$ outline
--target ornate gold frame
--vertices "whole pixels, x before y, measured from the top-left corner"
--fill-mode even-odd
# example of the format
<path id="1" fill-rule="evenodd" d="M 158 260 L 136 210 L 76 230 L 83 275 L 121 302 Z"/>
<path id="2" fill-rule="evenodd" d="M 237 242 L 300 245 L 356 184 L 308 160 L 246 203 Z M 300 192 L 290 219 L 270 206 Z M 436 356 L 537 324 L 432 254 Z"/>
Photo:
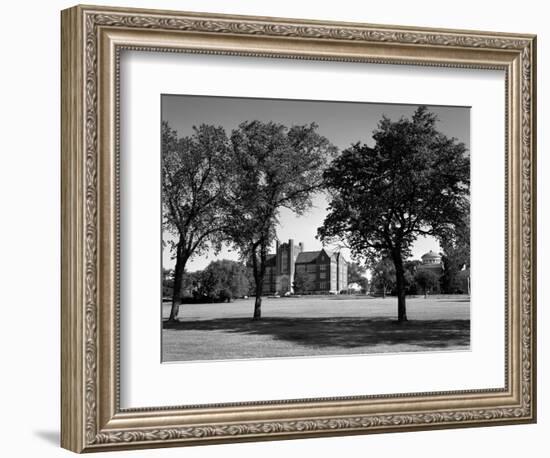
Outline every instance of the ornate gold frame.
<path id="1" fill-rule="evenodd" d="M 536 415 L 535 321 L 536 267 L 535 68 L 536 36 L 526 35 L 343 23 L 85 6 L 78 6 L 62 11 L 62 408 L 61 445 L 75 452 L 260 440 L 535 422 Z M 491 390 L 275 401 L 237 404 L 121 410 L 118 401 L 118 275 L 117 162 L 118 140 L 118 62 L 121 49 L 167 52 L 184 52 L 474 68 L 506 71 L 506 191 L 506 388 Z"/>

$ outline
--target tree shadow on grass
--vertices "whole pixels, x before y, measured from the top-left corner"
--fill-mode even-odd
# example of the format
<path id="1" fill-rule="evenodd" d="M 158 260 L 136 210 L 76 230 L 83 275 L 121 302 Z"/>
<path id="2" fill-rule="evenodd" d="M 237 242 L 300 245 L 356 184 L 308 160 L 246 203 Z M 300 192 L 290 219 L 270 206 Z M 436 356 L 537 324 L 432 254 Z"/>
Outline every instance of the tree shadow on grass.
<path id="1" fill-rule="evenodd" d="M 183 321 L 175 322 L 163 321 L 164 330 L 191 331 L 217 331 L 249 335 L 263 335 L 305 346 L 351 348 L 375 345 L 397 345 L 402 344 L 415 345 L 428 348 L 468 347 L 470 343 L 470 320 L 413 320 L 399 324 L 391 319 L 367 319 L 358 317 L 334 318 L 280 318 L 265 317 L 258 321 L 254 321 L 249 318 L 224 318 L 208 320 Z"/>
<path id="2" fill-rule="evenodd" d="M 464 299 L 437 299 L 437 302 L 441 302 L 456 303 L 470 303 L 470 299 L 468 298 Z"/>

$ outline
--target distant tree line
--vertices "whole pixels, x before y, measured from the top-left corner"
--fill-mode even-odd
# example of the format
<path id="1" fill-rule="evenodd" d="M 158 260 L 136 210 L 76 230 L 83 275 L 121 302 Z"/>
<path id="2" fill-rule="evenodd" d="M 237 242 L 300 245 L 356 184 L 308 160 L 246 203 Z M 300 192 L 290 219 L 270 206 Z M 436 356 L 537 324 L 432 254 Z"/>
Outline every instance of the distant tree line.
<path id="1" fill-rule="evenodd" d="M 213 261 L 203 270 L 192 272 L 187 272 L 183 275 L 180 297 L 182 303 L 230 302 L 235 299 L 245 297 L 255 293 L 254 277 L 251 266 L 237 261 L 224 259 Z M 368 292 L 368 280 L 365 276 L 366 268 L 362 267 L 357 263 L 351 262 L 348 269 L 348 283 L 354 283 L 359 286 L 360 292 L 364 294 Z M 308 293 L 312 288 L 311 280 L 306 272 L 297 271 L 295 275 L 293 285 L 296 294 Z M 163 296 L 173 296 L 174 276 L 174 269 L 163 269 Z M 341 291 L 345 293 L 349 291 Z"/>
<path id="2" fill-rule="evenodd" d="M 182 280 L 182 286 L 180 292 L 180 303 L 198 303 L 221 302 L 231 302 L 232 300 L 246 296 L 250 293 L 251 286 L 250 269 L 240 262 L 224 259 L 220 260 L 212 261 L 206 268 L 200 271 L 190 272 L 185 273 Z M 163 283 L 166 292 L 173 294 L 174 274 L 174 270 L 167 270 Z"/>
<path id="3" fill-rule="evenodd" d="M 406 261 L 404 264 L 405 289 L 406 295 L 416 295 L 421 294 L 425 295 L 433 293 L 438 294 L 468 294 L 468 282 L 469 272 L 465 269 L 469 269 L 469 256 L 467 261 L 463 258 L 458 258 L 453 254 L 446 254 L 442 257 L 443 267 L 443 272 L 439 275 L 432 270 L 419 268 L 422 263 L 418 260 Z M 391 295 L 397 295 L 395 267 L 389 258 L 384 258 L 373 266 L 370 293 L 377 294 L 382 296 Z"/>

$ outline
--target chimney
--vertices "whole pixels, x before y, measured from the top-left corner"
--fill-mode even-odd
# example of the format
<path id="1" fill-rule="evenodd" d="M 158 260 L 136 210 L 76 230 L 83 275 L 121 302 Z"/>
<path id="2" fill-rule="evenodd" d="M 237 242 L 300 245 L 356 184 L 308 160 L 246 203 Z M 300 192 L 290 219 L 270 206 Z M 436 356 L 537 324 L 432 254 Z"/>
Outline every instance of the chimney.
<path id="1" fill-rule="evenodd" d="M 281 266 L 280 261 L 281 257 L 279 252 L 280 250 L 280 243 L 278 239 L 276 239 L 276 249 L 275 253 L 276 271 L 276 275 L 280 275 L 281 273 Z"/>
<path id="2" fill-rule="evenodd" d="M 301 241 L 299 244 L 299 252 L 304 252 L 304 245 Z"/>
<path id="3" fill-rule="evenodd" d="M 288 267 L 289 277 L 290 279 L 288 292 L 293 293 L 293 285 L 295 269 L 295 261 L 297 256 L 295 253 L 295 248 L 294 241 L 293 239 L 289 239 L 289 250 L 288 263 L 289 263 Z"/>

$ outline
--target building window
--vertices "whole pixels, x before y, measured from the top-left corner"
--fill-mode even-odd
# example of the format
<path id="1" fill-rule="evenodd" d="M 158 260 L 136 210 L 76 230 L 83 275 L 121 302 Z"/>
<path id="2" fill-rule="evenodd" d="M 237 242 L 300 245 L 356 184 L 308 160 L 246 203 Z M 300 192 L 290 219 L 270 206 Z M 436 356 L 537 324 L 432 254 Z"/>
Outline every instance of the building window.
<path id="1" fill-rule="evenodd" d="M 320 266 L 320 270 L 323 271 L 327 269 L 327 265 L 325 264 L 321 264 Z"/>
<path id="2" fill-rule="evenodd" d="M 320 272 L 319 278 L 322 279 L 326 279 L 327 277 L 326 272 Z"/>
<path id="3" fill-rule="evenodd" d="M 283 248 L 281 254 L 282 274 L 283 273 L 288 273 L 288 252 L 286 248 Z"/>

